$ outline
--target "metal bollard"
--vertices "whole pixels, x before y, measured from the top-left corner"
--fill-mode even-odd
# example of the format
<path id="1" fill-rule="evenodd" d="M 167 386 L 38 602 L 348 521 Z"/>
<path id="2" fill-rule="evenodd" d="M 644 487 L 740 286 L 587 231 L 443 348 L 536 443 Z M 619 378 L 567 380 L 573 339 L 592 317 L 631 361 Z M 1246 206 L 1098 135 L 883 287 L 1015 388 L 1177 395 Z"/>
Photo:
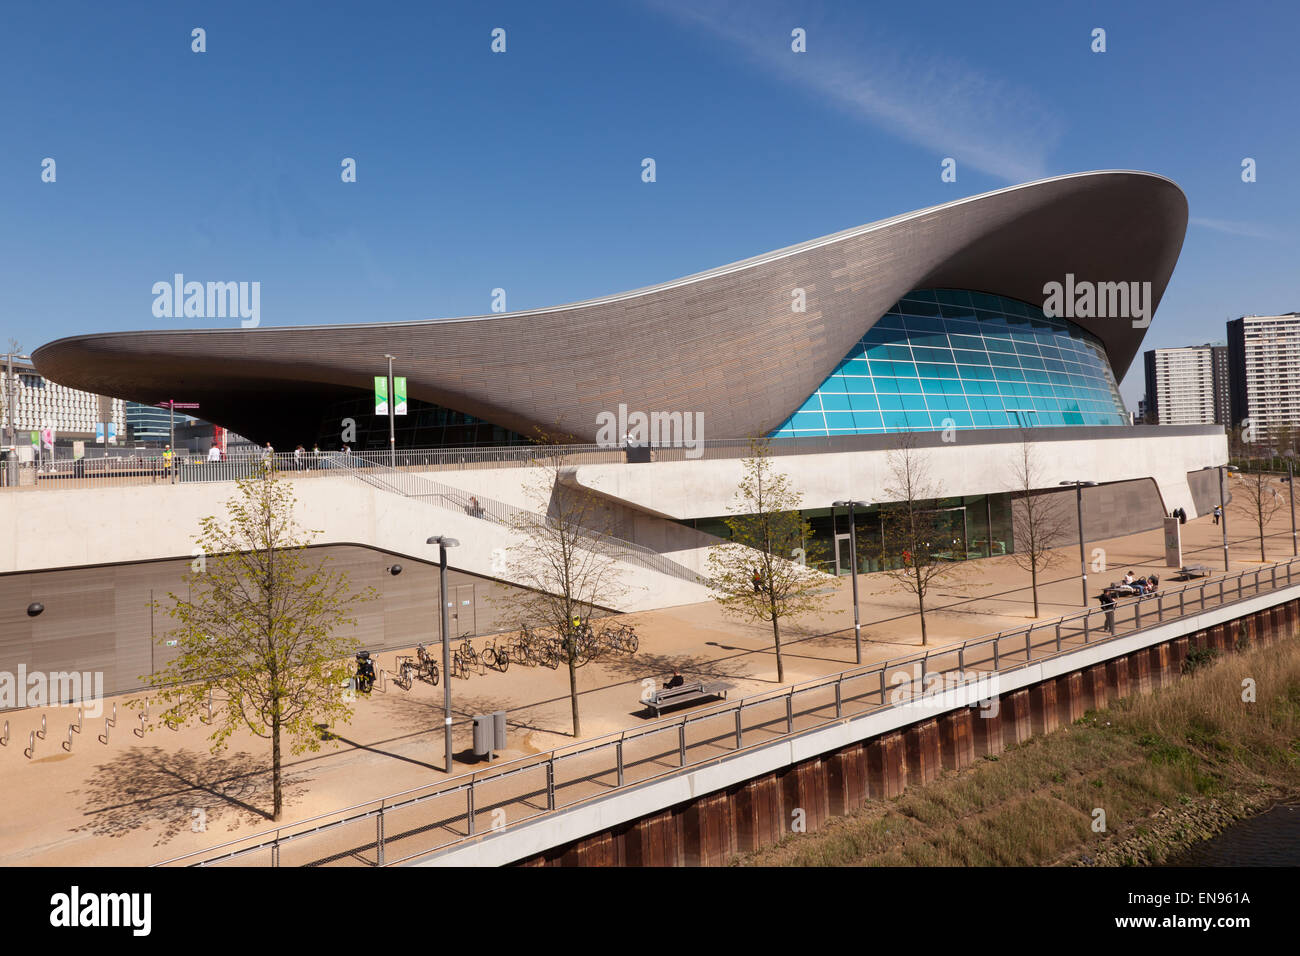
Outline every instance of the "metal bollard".
<path id="1" fill-rule="evenodd" d="M 547 810 L 555 810 L 554 770 L 554 759 L 552 758 L 547 765 Z"/>
<path id="2" fill-rule="evenodd" d="M 384 852 L 384 811 L 382 803 L 376 818 L 377 834 L 376 846 L 377 850 L 377 863 L 380 867 L 385 865 Z M 471 812 L 470 823 L 470 835 L 473 835 L 473 821 Z"/>
<path id="3" fill-rule="evenodd" d="M 839 718 L 842 716 L 842 677 L 839 681 L 838 679 L 835 686 L 835 709 L 836 717 Z"/>
<path id="4" fill-rule="evenodd" d="M 37 735 L 42 740 L 46 739 L 47 733 L 47 726 L 46 715 L 42 714 L 41 721 L 41 728 Z"/>
<path id="5" fill-rule="evenodd" d="M 467 827 L 469 836 L 475 835 L 475 812 L 474 789 L 472 783 L 466 788 L 467 800 Z"/>
<path id="6" fill-rule="evenodd" d="M 109 719 L 105 717 L 105 725 L 103 737 L 103 741 L 106 747 L 109 743 L 110 728 L 112 725 Z"/>

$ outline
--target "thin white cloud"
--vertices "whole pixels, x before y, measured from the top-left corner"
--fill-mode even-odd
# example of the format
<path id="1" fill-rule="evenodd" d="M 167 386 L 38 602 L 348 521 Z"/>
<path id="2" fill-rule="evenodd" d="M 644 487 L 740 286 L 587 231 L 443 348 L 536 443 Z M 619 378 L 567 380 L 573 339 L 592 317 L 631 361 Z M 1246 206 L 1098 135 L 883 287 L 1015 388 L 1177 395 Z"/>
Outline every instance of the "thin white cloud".
<path id="1" fill-rule="evenodd" d="M 1286 238 L 1283 234 L 1270 227 L 1250 222 L 1232 221 L 1211 218 L 1197 217 L 1191 217 L 1188 224 L 1232 235 L 1277 241 Z"/>
<path id="2" fill-rule="evenodd" d="M 759 7 L 752 3 L 734 5 L 726 0 L 648 0 L 649 5 L 688 25 L 698 25 L 725 39 L 763 67 L 902 139 L 934 152 L 938 157 L 955 157 L 959 172 L 965 165 L 1013 183 L 1047 176 L 1047 156 L 1063 136 L 1065 124 L 1031 92 L 971 68 L 955 58 L 932 52 L 903 54 L 902 49 L 930 50 L 923 42 L 886 42 L 877 34 L 863 36 L 857 25 L 823 23 L 805 7 L 793 15 Z M 808 53 L 792 53 L 790 32 L 796 25 L 808 30 Z"/>

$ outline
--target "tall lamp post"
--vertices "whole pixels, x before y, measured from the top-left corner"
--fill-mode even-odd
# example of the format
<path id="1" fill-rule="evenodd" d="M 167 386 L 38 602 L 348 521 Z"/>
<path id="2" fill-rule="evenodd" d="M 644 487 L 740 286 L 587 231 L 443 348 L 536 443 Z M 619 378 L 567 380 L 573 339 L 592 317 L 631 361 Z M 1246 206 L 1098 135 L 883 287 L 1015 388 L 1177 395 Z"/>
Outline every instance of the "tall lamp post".
<path id="1" fill-rule="evenodd" d="M 444 536 L 430 536 L 426 544 L 439 544 L 440 582 L 439 591 L 441 614 L 442 662 L 444 689 L 444 739 L 446 768 L 449 776 L 452 772 L 452 717 L 450 656 L 448 635 L 449 629 L 449 618 L 446 601 L 447 583 L 447 549 L 458 546 L 459 540 Z"/>
<path id="2" fill-rule="evenodd" d="M 1201 470 L 1209 470 L 1213 468 L 1218 471 L 1220 496 L 1220 520 L 1222 536 L 1222 545 L 1225 573 L 1230 570 L 1229 563 L 1229 554 L 1227 532 L 1227 520 L 1225 486 L 1225 472 L 1238 472 L 1240 468 L 1230 465 L 1222 465 L 1220 466 L 1206 466 Z M 1293 532 L 1294 530 L 1294 517 L 1293 519 Z"/>
<path id="3" fill-rule="evenodd" d="M 1082 519 L 1082 488 L 1096 486 L 1098 482 L 1090 481 L 1071 480 L 1058 482 L 1063 486 L 1073 485 L 1076 489 L 1076 503 L 1078 519 L 1079 544 L 1081 568 L 1082 603 L 1085 608 L 1088 604 L 1088 595 L 1084 531 Z"/>
<path id="4" fill-rule="evenodd" d="M 868 508 L 868 503 L 852 500 L 833 502 L 832 508 L 847 507 L 849 512 L 851 546 L 851 570 L 854 612 L 854 622 L 856 661 L 860 665 L 862 661 L 861 627 L 860 622 L 856 554 L 856 541 L 855 508 Z"/>
<path id="5" fill-rule="evenodd" d="M 387 395 L 388 415 L 390 427 L 390 467 L 395 468 L 395 397 L 393 367 L 394 356 L 386 353 L 385 357 L 388 361 L 387 388 Z"/>
<path id="6" fill-rule="evenodd" d="M 1296 522 L 1294 500 L 1294 462 L 1292 458 L 1288 457 L 1287 461 L 1288 467 L 1288 479 L 1290 513 L 1292 530 L 1293 548 L 1293 556 L 1300 555 L 1300 547 L 1298 547 Z"/>

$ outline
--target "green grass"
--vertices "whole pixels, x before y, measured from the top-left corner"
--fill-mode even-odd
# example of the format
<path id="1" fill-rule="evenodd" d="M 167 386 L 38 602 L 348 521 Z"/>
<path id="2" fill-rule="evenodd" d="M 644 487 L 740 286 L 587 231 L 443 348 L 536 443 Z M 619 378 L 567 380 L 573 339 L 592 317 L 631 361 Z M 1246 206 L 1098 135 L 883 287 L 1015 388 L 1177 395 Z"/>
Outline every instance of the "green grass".
<path id="1" fill-rule="evenodd" d="M 974 766 L 831 821 L 818 833 L 796 835 L 735 861 L 742 865 L 834 866 L 857 865 L 998 866 L 1086 861 L 1125 864 L 1157 862 L 1280 797 L 1300 794 L 1300 642 L 1294 640 L 1233 655 L 1202 655 L 1178 683 L 1154 693 L 1120 701 L 1107 710 L 1089 713 L 1072 725 L 976 762 Z M 1253 680 L 1257 701 L 1242 701 L 1244 679 Z M 1097 808 L 1105 812 L 1106 832 L 1091 829 Z"/>

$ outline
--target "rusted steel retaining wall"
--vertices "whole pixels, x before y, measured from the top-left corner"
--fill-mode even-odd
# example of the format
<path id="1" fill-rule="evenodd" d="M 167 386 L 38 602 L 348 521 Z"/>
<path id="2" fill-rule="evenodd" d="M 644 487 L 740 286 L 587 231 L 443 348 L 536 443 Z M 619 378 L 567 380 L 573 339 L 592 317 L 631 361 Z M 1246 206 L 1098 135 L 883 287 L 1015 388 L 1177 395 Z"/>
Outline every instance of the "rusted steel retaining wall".
<path id="1" fill-rule="evenodd" d="M 908 787 L 932 782 L 944 770 L 967 768 L 978 758 L 1054 730 L 1120 698 L 1167 686 L 1179 678 L 1183 662 L 1194 649 L 1234 651 L 1240 646 L 1267 646 L 1295 633 L 1300 614 L 1299 599 L 1141 649 L 998 696 L 998 707 L 983 712 L 964 707 L 782 768 L 519 861 L 520 866 L 705 866 L 725 864 L 732 856 L 771 844 L 791 833 L 796 820 L 806 832 L 816 832 L 829 820 L 874 800 L 898 796 Z"/>

